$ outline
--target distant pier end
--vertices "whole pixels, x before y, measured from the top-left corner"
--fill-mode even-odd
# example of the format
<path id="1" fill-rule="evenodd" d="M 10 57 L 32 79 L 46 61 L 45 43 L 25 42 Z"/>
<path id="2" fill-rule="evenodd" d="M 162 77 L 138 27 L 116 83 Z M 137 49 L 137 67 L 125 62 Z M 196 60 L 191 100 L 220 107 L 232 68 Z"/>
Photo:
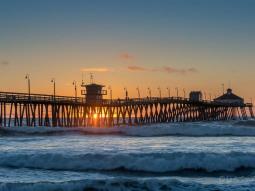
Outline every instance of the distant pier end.
<path id="1" fill-rule="evenodd" d="M 233 93 L 232 89 L 228 88 L 226 93 L 219 97 L 214 99 L 215 102 L 220 103 L 231 104 L 235 104 L 244 105 L 244 99 L 238 96 Z"/>

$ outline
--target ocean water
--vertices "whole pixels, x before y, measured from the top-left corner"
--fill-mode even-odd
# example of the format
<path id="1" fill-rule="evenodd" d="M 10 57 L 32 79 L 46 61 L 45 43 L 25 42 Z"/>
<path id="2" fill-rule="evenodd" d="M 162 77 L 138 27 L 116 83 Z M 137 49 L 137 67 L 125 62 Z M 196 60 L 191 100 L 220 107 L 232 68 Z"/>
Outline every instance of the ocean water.
<path id="1" fill-rule="evenodd" d="M 229 122 L 212 122 L 169 124 L 157 124 L 140 127 L 89 128 L 48 128 L 44 127 L 0 128 L 0 191 L 7 191 L 11 190 L 26 191 L 34 190 L 39 191 L 66 191 L 107 190 L 111 191 L 124 190 L 175 190 L 179 191 L 186 190 L 208 190 L 212 191 L 225 190 L 255 190 L 255 121 L 231 121 Z"/>

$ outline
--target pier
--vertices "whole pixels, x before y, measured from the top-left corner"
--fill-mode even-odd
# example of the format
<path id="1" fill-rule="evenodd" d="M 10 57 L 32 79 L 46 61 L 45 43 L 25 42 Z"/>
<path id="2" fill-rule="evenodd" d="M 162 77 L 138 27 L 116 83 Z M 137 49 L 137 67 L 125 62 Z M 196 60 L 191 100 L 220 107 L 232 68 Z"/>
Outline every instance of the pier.
<path id="1" fill-rule="evenodd" d="M 119 99 L 106 99 L 100 98 L 92 101 L 85 98 L 87 97 L 78 97 L 58 96 L 38 94 L 31 94 L 7 92 L 0 92 L 0 127 L 37 126 L 60 127 L 100 127 L 123 126 L 133 126 L 157 123 L 193 122 L 200 121 L 212 121 L 238 119 L 245 120 L 249 117 L 254 118 L 253 107 L 252 103 L 231 103 L 203 100 L 194 100 L 189 98 L 173 97 L 152 97 L 129 99 L 131 98 Z"/>

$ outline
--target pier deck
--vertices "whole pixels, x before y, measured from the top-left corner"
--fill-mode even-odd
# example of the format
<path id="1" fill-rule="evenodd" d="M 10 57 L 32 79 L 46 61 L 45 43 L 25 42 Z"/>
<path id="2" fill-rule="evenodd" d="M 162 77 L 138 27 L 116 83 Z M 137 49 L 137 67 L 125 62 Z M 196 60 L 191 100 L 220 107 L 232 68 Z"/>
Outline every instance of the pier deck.
<path id="1" fill-rule="evenodd" d="M 253 107 L 252 103 L 240 104 L 220 103 L 206 100 L 198 101 L 192 101 L 188 99 L 179 97 L 169 97 L 159 98 L 157 97 L 136 99 L 113 99 L 115 100 L 104 99 L 96 103 L 87 103 L 85 98 L 79 97 L 57 96 L 38 94 L 31 94 L 8 92 L 0 92 L 0 127 L 21 126 L 43 126 L 78 127 L 95 126 L 99 127 L 103 126 L 140 125 L 154 123 L 178 122 L 201 121 L 229 120 L 232 119 L 247 119 L 249 116 L 254 118 Z"/>

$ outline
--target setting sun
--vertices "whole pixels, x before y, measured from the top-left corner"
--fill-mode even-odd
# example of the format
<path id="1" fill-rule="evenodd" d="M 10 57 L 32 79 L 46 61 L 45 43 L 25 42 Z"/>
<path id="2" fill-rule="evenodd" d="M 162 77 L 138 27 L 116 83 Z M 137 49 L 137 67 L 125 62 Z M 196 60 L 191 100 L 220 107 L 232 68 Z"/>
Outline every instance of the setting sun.
<path id="1" fill-rule="evenodd" d="M 94 113 L 93 116 L 94 119 L 97 119 L 98 118 L 98 114 L 96 113 Z"/>

